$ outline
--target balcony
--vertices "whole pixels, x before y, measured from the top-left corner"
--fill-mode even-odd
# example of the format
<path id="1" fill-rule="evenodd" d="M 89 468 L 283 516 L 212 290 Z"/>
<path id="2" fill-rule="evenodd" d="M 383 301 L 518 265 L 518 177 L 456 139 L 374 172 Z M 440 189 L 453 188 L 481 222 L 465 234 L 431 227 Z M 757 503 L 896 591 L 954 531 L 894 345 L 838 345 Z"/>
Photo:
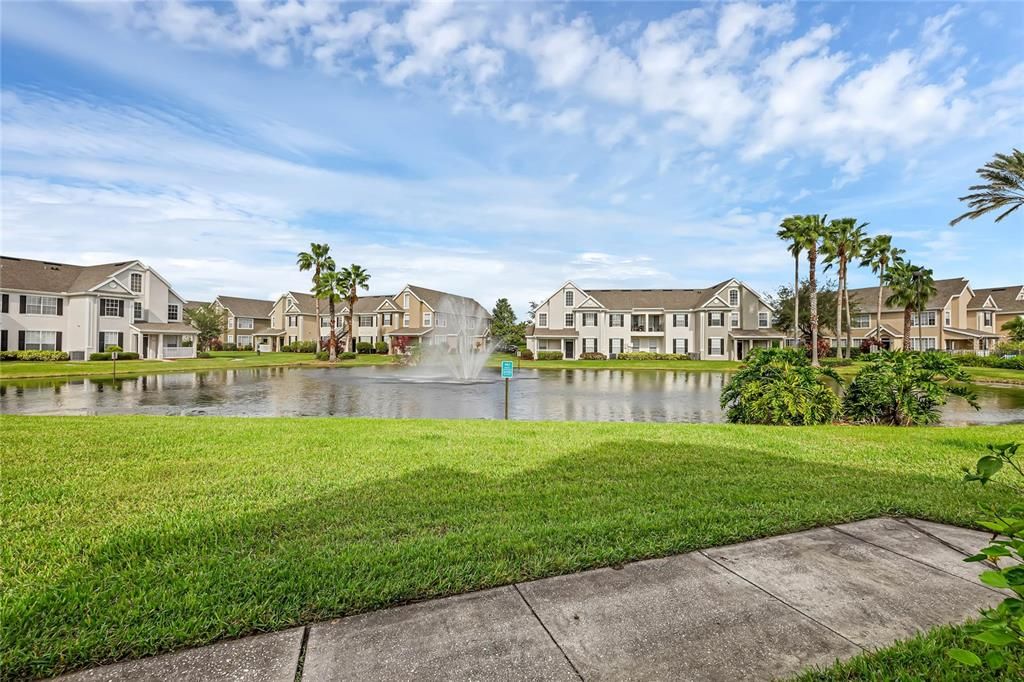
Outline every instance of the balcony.
<path id="1" fill-rule="evenodd" d="M 664 333 L 664 315 L 632 315 L 630 329 L 631 333 L 635 335 L 655 335 Z"/>
<path id="2" fill-rule="evenodd" d="M 165 359 L 174 359 L 195 358 L 195 349 L 194 345 L 189 347 L 164 347 L 162 350 L 162 357 Z"/>

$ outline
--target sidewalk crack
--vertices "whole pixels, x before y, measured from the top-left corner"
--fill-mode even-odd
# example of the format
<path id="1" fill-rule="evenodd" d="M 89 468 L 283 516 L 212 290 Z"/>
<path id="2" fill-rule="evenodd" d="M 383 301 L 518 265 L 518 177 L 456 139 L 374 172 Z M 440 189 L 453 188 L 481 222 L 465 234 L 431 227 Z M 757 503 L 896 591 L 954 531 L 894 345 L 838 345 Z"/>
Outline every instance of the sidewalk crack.
<path id="1" fill-rule="evenodd" d="M 305 625 L 303 631 L 303 636 L 301 641 L 299 655 L 297 661 L 296 669 L 294 678 L 294 682 L 301 682 L 303 674 L 304 665 L 304 661 L 307 649 L 308 641 L 311 628 L 309 625 Z"/>
<path id="2" fill-rule="evenodd" d="M 521 591 L 518 584 L 511 585 L 529 609 L 531 613 L 546 633 L 551 641 L 556 647 L 569 665 L 579 680 L 584 680 L 584 678 L 566 652 L 555 638 L 551 632 Z"/>

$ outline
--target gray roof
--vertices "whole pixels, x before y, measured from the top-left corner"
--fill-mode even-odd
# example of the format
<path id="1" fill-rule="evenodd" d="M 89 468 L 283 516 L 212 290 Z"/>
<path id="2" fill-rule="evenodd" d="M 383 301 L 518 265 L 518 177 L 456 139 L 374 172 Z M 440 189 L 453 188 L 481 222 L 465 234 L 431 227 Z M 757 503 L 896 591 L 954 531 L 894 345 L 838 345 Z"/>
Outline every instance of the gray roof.
<path id="1" fill-rule="evenodd" d="M 275 301 L 227 296 L 218 296 L 216 301 L 231 312 L 235 317 L 243 317 L 269 319 L 271 315 L 271 311 L 274 305 Z"/>
<path id="2" fill-rule="evenodd" d="M 1017 297 L 1024 288 L 1024 285 L 1018 284 L 999 287 L 980 289 L 974 289 L 975 297 L 971 303 L 970 308 L 980 307 L 990 295 L 1001 313 L 1017 313 L 1024 312 L 1024 300 L 1018 300 Z"/>
<path id="3" fill-rule="evenodd" d="M 194 309 L 211 305 L 211 302 L 207 301 L 202 301 L 190 300 L 185 303 L 185 309 L 186 311 Z"/>
<path id="4" fill-rule="evenodd" d="M 356 302 L 354 314 L 372 314 L 385 301 L 395 302 L 392 295 L 368 295 L 359 297 Z M 316 298 L 310 294 L 301 292 L 291 291 L 287 293 L 295 299 L 301 314 L 316 315 Z M 321 315 L 326 315 L 328 310 L 328 304 L 325 300 L 321 300 L 320 311 Z M 336 309 L 340 311 L 348 306 L 346 300 L 336 304 Z"/>
<path id="5" fill-rule="evenodd" d="M 580 288 L 586 293 L 598 301 L 608 310 L 655 309 L 674 310 L 695 310 L 712 300 L 716 293 L 732 280 L 728 279 L 706 288 L 688 289 L 600 289 Z"/>
<path id="6" fill-rule="evenodd" d="M 968 280 L 961 277 L 934 281 L 938 293 L 926 303 L 925 310 L 936 310 L 944 308 L 952 297 L 961 293 L 968 284 Z M 876 313 L 879 286 L 849 289 L 851 306 L 865 313 Z M 885 302 L 892 293 L 892 288 L 883 286 L 883 293 L 882 312 L 903 312 L 902 308 L 890 306 Z"/>
<path id="7" fill-rule="evenodd" d="M 531 326 L 527 326 L 525 335 L 529 336 L 545 338 L 570 338 L 579 336 L 579 331 L 573 328 L 560 329 L 560 330 L 544 328 L 538 328 Z"/>
<path id="8" fill-rule="evenodd" d="M 0 287 L 12 290 L 35 291 L 57 293 L 70 293 L 87 291 L 108 279 L 115 273 L 134 262 L 133 260 L 90 266 L 84 266 L 4 256 L 0 256 Z"/>
<path id="9" fill-rule="evenodd" d="M 437 312 L 455 313 L 462 315 L 469 315 L 484 318 L 490 318 L 490 313 L 478 302 L 472 298 L 417 286 L 411 284 L 406 287 Z"/>
<path id="10" fill-rule="evenodd" d="M 165 323 L 152 323 L 136 322 L 131 325 L 141 332 L 149 333 L 186 334 L 196 334 L 196 329 L 188 324 L 179 322 Z"/>

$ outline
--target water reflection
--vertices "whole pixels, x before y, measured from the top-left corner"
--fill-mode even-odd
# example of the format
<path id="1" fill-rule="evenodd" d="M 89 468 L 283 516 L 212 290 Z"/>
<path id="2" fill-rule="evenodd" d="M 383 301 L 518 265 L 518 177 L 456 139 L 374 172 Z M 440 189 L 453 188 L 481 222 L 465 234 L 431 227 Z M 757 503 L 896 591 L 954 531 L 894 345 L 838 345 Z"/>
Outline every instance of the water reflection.
<path id="1" fill-rule="evenodd" d="M 0 387 L 0 409 L 5 413 L 36 414 L 128 414 L 274 416 L 356 416 L 402 418 L 473 418 L 496 419 L 502 416 L 504 388 L 496 370 L 485 370 L 480 382 L 465 384 L 402 381 L 395 368 L 373 367 L 344 369 L 279 367 L 162 374 L 122 379 L 45 379 L 10 382 Z M 722 412 L 717 401 L 728 375 L 716 372 L 597 370 L 522 370 L 511 383 L 510 418 L 522 420 L 722 422 Z M 1024 388 L 977 388 L 983 410 L 978 413 L 957 399 L 945 407 L 945 424 L 1024 422 Z"/>

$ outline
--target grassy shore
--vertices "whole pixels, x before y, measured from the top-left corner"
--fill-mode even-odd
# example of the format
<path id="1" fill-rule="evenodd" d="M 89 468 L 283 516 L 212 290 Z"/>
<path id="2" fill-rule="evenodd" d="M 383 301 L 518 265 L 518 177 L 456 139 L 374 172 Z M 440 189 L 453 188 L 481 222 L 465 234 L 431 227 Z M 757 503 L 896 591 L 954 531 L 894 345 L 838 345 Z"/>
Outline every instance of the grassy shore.
<path id="1" fill-rule="evenodd" d="M 45 676 L 95 663 L 150 654 L 405 602 L 885 514 L 908 515 L 970 526 L 979 501 L 994 503 L 1022 493 L 997 482 L 984 488 L 960 484 L 959 467 L 974 462 L 986 443 L 1022 438 L 1020 426 L 922 429 L 852 427 L 784 428 L 702 425 L 299 419 L 1 416 L 0 421 L 0 510 L 7 526 L 0 561 L 4 579 L 0 635 L 0 669 L 9 677 Z"/>

